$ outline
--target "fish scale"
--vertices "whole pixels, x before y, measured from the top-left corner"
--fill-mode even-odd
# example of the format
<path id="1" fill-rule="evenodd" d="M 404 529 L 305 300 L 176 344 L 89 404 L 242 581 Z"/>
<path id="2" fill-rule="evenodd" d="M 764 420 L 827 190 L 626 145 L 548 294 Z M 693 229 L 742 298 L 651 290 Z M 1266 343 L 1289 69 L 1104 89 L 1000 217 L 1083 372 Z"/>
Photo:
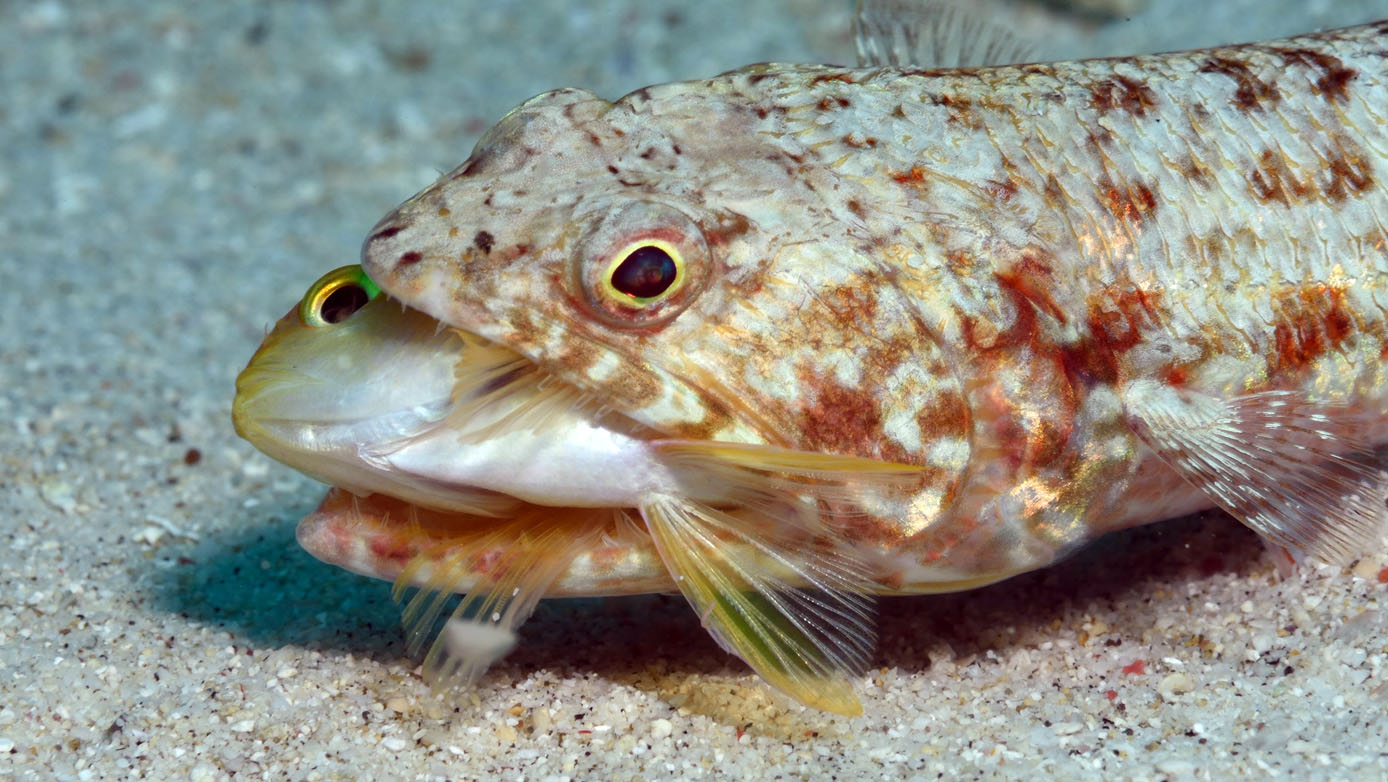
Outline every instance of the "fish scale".
<path id="1" fill-rule="evenodd" d="M 569 92 L 537 98 L 518 113 L 548 134 L 519 144 L 564 149 L 561 132 L 546 123 L 551 102 L 564 123 L 577 105 L 601 114 L 571 130 L 587 145 L 571 153 L 602 180 L 734 211 L 746 229 L 724 238 L 722 278 L 660 333 L 592 335 L 531 279 L 527 261 L 482 318 L 460 317 L 476 276 L 471 247 L 432 244 L 451 230 L 439 210 L 485 225 L 487 212 L 468 197 L 501 189 L 455 173 L 381 222 L 399 232 L 364 249 L 371 275 L 427 311 L 516 348 L 581 388 L 604 389 L 608 377 L 556 356 L 591 355 L 590 339 L 648 367 L 635 397 L 621 400 L 624 412 L 662 432 L 848 453 L 928 465 L 932 472 L 914 499 L 880 502 L 875 522 L 854 528 L 895 553 L 914 550 L 927 566 L 892 574 L 891 581 L 926 588 L 951 556 L 999 576 L 1044 564 L 1097 533 L 1209 505 L 1192 486 L 1163 477 L 1127 421 L 1116 389 L 1130 379 L 1157 377 L 1189 391 L 1226 396 L 1271 389 L 1304 388 L 1338 404 L 1382 410 L 1383 309 L 1377 304 L 1385 273 L 1382 117 L 1383 24 L 1283 41 L 1165 55 L 953 71 L 761 65 L 696 82 L 646 88 L 600 110 Z M 398 263 L 410 246 L 427 259 L 419 265 Z M 536 315 L 563 329 L 526 329 Z M 471 160 L 486 160 L 490 141 Z"/>
<path id="2" fill-rule="evenodd" d="M 319 557 L 368 573 L 527 607 L 542 594 L 609 594 L 675 587 L 685 594 L 715 637 L 779 687 L 816 707 L 851 712 L 857 704 L 840 679 L 865 661 L 863 594 L 962 590 L 1045 565 L 1104 533 L 1219 505 L 1279 546 L 1342 561 L 1381 535 L 1388 484 L 1374 449 L 1388 441 L 1385 308 L 1388 249 L 1384 116 L 1388 22 L 1269 43 L 1127 58 L 959 69 L 761 64 L 708 79 L 648 87 L 611 102 L 574 88 L 543 94 L 516 108 L 489 131 L 463 164 L 383 218 L 364 242 L 362 268 L 392 298 L 530 367 L 486 388 L 490 399 L 548 399 L 514 436 L 568 444 L 578 479 L 541 447 L 533 475 L 461 480 L 447 441 L 379 447 L 371 458 L 407 476 L 366 479 L 358 489 L 398 488 L 404 501 L 333 494 L 301 529 L 301 541 Z M 458 480 L 461 505 L 510 495 L 518 514 L 483 536 L 487 521 L 401 505 L 416 491 L 444 492 Z M 565 523 L 584 533 L 540 553 L 526 533 L 548 504 L 565 509 L 544 527 L 553 542 Z M 614 288 L 615 271 L 635 253 L 669 262 L 627 277 L 644 281 L 639 295 Z M 544 562 L 545 577 L 498 598 L 523 561 Z M 594 497 L 630 498 L 629 507 L 586 510 Z M 454 401 L 469 395 L 466 350 Z M 486 666 L 458 651 L 470 679 Z M 435 362 L 445 345 L 412 348 Z M 254 417 L 238 398 L 238 426 Z"/>

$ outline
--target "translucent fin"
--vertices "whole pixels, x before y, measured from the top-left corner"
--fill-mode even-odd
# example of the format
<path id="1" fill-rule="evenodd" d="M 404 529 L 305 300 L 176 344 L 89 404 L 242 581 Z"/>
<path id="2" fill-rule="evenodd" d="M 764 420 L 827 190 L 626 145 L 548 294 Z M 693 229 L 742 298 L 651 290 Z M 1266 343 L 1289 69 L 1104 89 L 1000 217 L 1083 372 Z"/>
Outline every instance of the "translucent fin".
<path id="1" fill-rule="evenodd" d="M 923 474 L 919 466 L 901 463 L 760 445 L 710 441 L 665 440 L 652 442 L 663 462 L 674 471 L 688 490 L 682 493 L 704 498 L 718 496 L 720 500 L 741 505 L 754 504 L 761 501 L 783 499 L 788 495 L 808 494 L 826 501 L 851 501 L 856 490 L 863 488 L 908 490 L 917 486 Z"/>
<path id="2" fill-rule="evenodd" d="M 862 709 L 847 678 L 864 670 L 876 640 L 867 567 L 830 535 L 809 528 L 803 515 L 778 518 L 739 516 L 676 496 L 656 495 L 640 508 L 662 557 L 680 589 L 698 613 L 704 626 L 725 649 L 739 656 L 770 683 L 807 706 L 844 715 L 859 715 Z"/>
<path id="3" fill-rule="evenodd" d="M 463 441 L 477 441 L 494 438 L 505 432 L 541 429 L 557 415 L 570 413 L 578 408 L 587 407 L 596 410 L 598 406 L 590 396 L 550 376 L 532 362 L 510 350 L 468 332 L 458 331 L 465 346 L 454 371 L 455 383 L 452 395 L 453 406 L 446 424 L 455 427 Z"/>
<path id="4" fill-rule="evenodd" d="M 854 26 L 859 66 L 942 68 L 968 68 L 1021 63 L 1032 60 L 1032 47 L 1014 33 L 992 20 L 999 14 L 989 3 L 961 0 L 859 0 Z"/>
<path id="5" fill-rule="evenodd" d="M 654 443 L 662 454 L 674 456 L 683 455 L 695 458 L 706 458 L 739 467 L 817 477 L 897 478 L 921 472 L 920 466 L 903 463 L 753 444 L 691 440 L 665 440 Z"/>
<path id="6" fill-rule="evenodd" d="M 1339 564 L 1367 551 L 1383 528 L 1388 500 L 1388 477 L 1372 447 L 1357 434 L 1354 413 L 1343 405 L 1309 401 L 1300 391 L 1266 391 L 1225 400 L 1145 380 L 1126 388 L 1123 395 L 1124 407 L 1133 430 L 1169 464 L 1219 506 L 1274 543 Z"/>
<path id="7" fill-rule="evenodd" d="M 403 617 L 411 654 L 430 644 L 424 663 L 425 677 L 438 689 L 469 686 L 514 645 L 515 633 L 547 590 L 576 556 L 593 547 L 623 512 L 610 509 L 547 508 L 535 506 L 513 519 L 470 536 L 462 534 L 412 559 L 395 581 L 394 597 L 399 601 L 412 584 L 421 579 L 426 584 L 407 603 Z M 440 630 L 437 624 L 454 593 L 468 589 Z"/>
<path id="8" fill-rule="evenodd" d="M 1292 577 L 1296 572 L 1297 568 L 1302 565 L 1304 558 L 1303 552 L 1298 549 L 1292 549 L 1275 542 L 1266 537 L 1259 537 L 1261 542 L 1269 557 L 1273 562 L 1279 577 L 1285 579 Z"/>

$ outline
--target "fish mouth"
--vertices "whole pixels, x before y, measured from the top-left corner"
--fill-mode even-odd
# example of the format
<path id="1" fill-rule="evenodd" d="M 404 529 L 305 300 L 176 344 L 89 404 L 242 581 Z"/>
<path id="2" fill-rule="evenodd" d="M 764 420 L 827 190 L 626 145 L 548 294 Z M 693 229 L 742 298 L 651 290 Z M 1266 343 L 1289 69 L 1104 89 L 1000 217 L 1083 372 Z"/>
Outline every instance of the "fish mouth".
<path id="1" fill-rule="evenodd" d="M 232 419 L 237 432 L 267 455 L 333 487 L 316 510 L 300 522 L 298 542 L 316 558 L 363 575 L 438 589 L 440 567 L 450 569 L 450 590 L 464 593 L 496 572 L 496 563 L 534 549 L 534 525 L 561 524 L 571 528 L 570 539 L 592 539 L 588 549 L 568 551 L 571 560 L 545 592 L 555 596 L 587 596 L 669 591 L 674 586 L 634 508 L 609 497 L 590 496 L 577 508 L 562 495 L 584 491 L 583 475 L 559 470 L 564 454 L 546 446 L 547 437 L 565 443 L 603 437 L 636 445 L 655 434 L 545 372 L 528 359 L 472 333 L 452 328 L 426 314 L 382 296 L 332 328 L 310 329 L 291 311 L 273 328 L 238 379 Z M 558 486 L 545 485 L 545 471 L 570 480 Z M 528 464 L 537 472 L 533 481 L 524 479 Z"/>

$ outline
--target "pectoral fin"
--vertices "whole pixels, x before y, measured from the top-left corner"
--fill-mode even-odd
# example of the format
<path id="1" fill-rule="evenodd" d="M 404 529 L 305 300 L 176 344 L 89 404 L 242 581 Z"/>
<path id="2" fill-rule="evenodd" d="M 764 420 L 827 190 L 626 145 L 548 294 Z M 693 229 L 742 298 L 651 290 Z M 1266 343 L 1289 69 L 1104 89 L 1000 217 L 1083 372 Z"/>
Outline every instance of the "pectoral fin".
<path id="1" fill-rule="evenodd" d="M 640 508 L 657 546 L 680 589 L 698 613 L 705 627 L 725 649 L 740 657 L 769 682 L 805 705 L 846 716 L 862 713 L 848 677 L 864 670 L 876 639 L 866 567 L 829 536 L 811 534 L 803 517 L 791 511 L 779 518 L 762 515 L 737 515 L 673 495 L 656 495 Z"/>
<path id="2" fill-rule="evenodd" d="M 1388 500 L 1388 477 L 1372 447 L 1355 428 L 1353 411 L 1344 406 L 1311 400 L 1297 391 L 1265 391 L 1224 400 L 1150 381 L 1138 381 L 1123 390 L 1123 405 L 1132 429 L 1172 467 L 1217 504 L 1270 541 L 1333 562 L 1343 562 L 1365 552 L 1383 530 Z"/>

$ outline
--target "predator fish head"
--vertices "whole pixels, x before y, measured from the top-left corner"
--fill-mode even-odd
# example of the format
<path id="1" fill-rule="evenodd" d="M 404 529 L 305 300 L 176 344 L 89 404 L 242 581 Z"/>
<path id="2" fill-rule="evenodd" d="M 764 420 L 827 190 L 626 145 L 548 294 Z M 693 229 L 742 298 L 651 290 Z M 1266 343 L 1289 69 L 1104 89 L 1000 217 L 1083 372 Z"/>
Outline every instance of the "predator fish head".
<path id="1" fill-rule="evenodd" d="M 942 440 L 958 451 L 966 439 L 968 420 L 961 390 L 934 338 L 891 284 L 891 264 L 862 228 L 851 177 L 838 177 L 794 131 L 774 132 L 761 107 L 774 98 L 754 67 L 699 83 L 646 88 L 612 103 L 575 89 L 546 93 L 515 109 L 482 138 L 467 161 L 379 222 L 363 245 L 363 267 L 391 295 L 438 319 L 504 345 L 622 414 L 668 437 L 753 443 L 918 463 Z M 884 387 L 920 389 L 921 400 L 893 397 L 894 405 L 933 410 L 923 423 L 886 408 Z"/>
<path id="2" fill-rule="evenodd" d="M 482 138 L 467 162 L 381 220 L 364 242 L 361 285 L 385 291 L 332 330 L 367 337 L 358 356 L 348 335 L 336 343 L 352 359 L 304 359 L 317 353 L 318 338 L 300 334 L 308 320 L 282 322 L 238 382 L 237 429 L 269 454 L 339 487 L 301 527 L 300 540 L 321 559 L 426 588 L 405 612 L 413 641 L 429 638 L 447 592 L 467 595 L 430 654 L 447 681 L 471 681 L 509 644 L 506 637 L 542 595 L 680 589 L 716 639 L 774 684 L 808 705 L 850 714 L 859 708 L 844 674 L 864 668 L 874 637 L 866 595 L 890 587 L 884 540 L 862 539 L 848 528 L 875 515 L 929 518 L 949 503 L 967 461 L 969 417 L 962 390 L 932 336 L 896 290 L 880 253 L 863 253 L 848 206 L 815 193 L 832 184 L 824 166 L 807 166 L 801 140 L 764 132 L 755 100 L 719 100 L 719 91 L 756 91 L 759 69 L 751 68 L 701 84 L 647 88 L 613 103 L 576 89 L 546 93 L 513 110 Z M 404 420 L 382 438 L 352 415 L 314 413 L 324 398 L 372 410 L 371 420 Z M 328 437 L 320 425 L 352 418 L 351 430 Z M 404 380 L 399 396 L 347 386 L 387 388 Z"/>
<path id="3" fill-rule="evenodd" d="M 710 172 L 700 170 L 710 151 L 698 141 L 678 140 L 649 118 L 634 96 L 614 104 L 577 89 L 542 94 L 511 112 L 481 139 L 466 163 L 380 221 L 366 241 L 362 260 L 369 273 L 410 306 L 512 348 L 572 385 L 595 392 L 605 404 L 668 434 L 709 436 L 733 430 L 744 440 L 761 440 L 753 429 L 738 426 L 724 399 L 664 360 L 651 361 L 723 305 L 720 282 L 729 276 L 727 247 L 748 224 L 745 216 L 712 204 L 703 188 Z M 717 119 L 699 116 L 700 105 L 694 102 L 658 109 L 663 119 L 682 128 Z M 740 182 L 725 165 L 723 183 Z"/>

